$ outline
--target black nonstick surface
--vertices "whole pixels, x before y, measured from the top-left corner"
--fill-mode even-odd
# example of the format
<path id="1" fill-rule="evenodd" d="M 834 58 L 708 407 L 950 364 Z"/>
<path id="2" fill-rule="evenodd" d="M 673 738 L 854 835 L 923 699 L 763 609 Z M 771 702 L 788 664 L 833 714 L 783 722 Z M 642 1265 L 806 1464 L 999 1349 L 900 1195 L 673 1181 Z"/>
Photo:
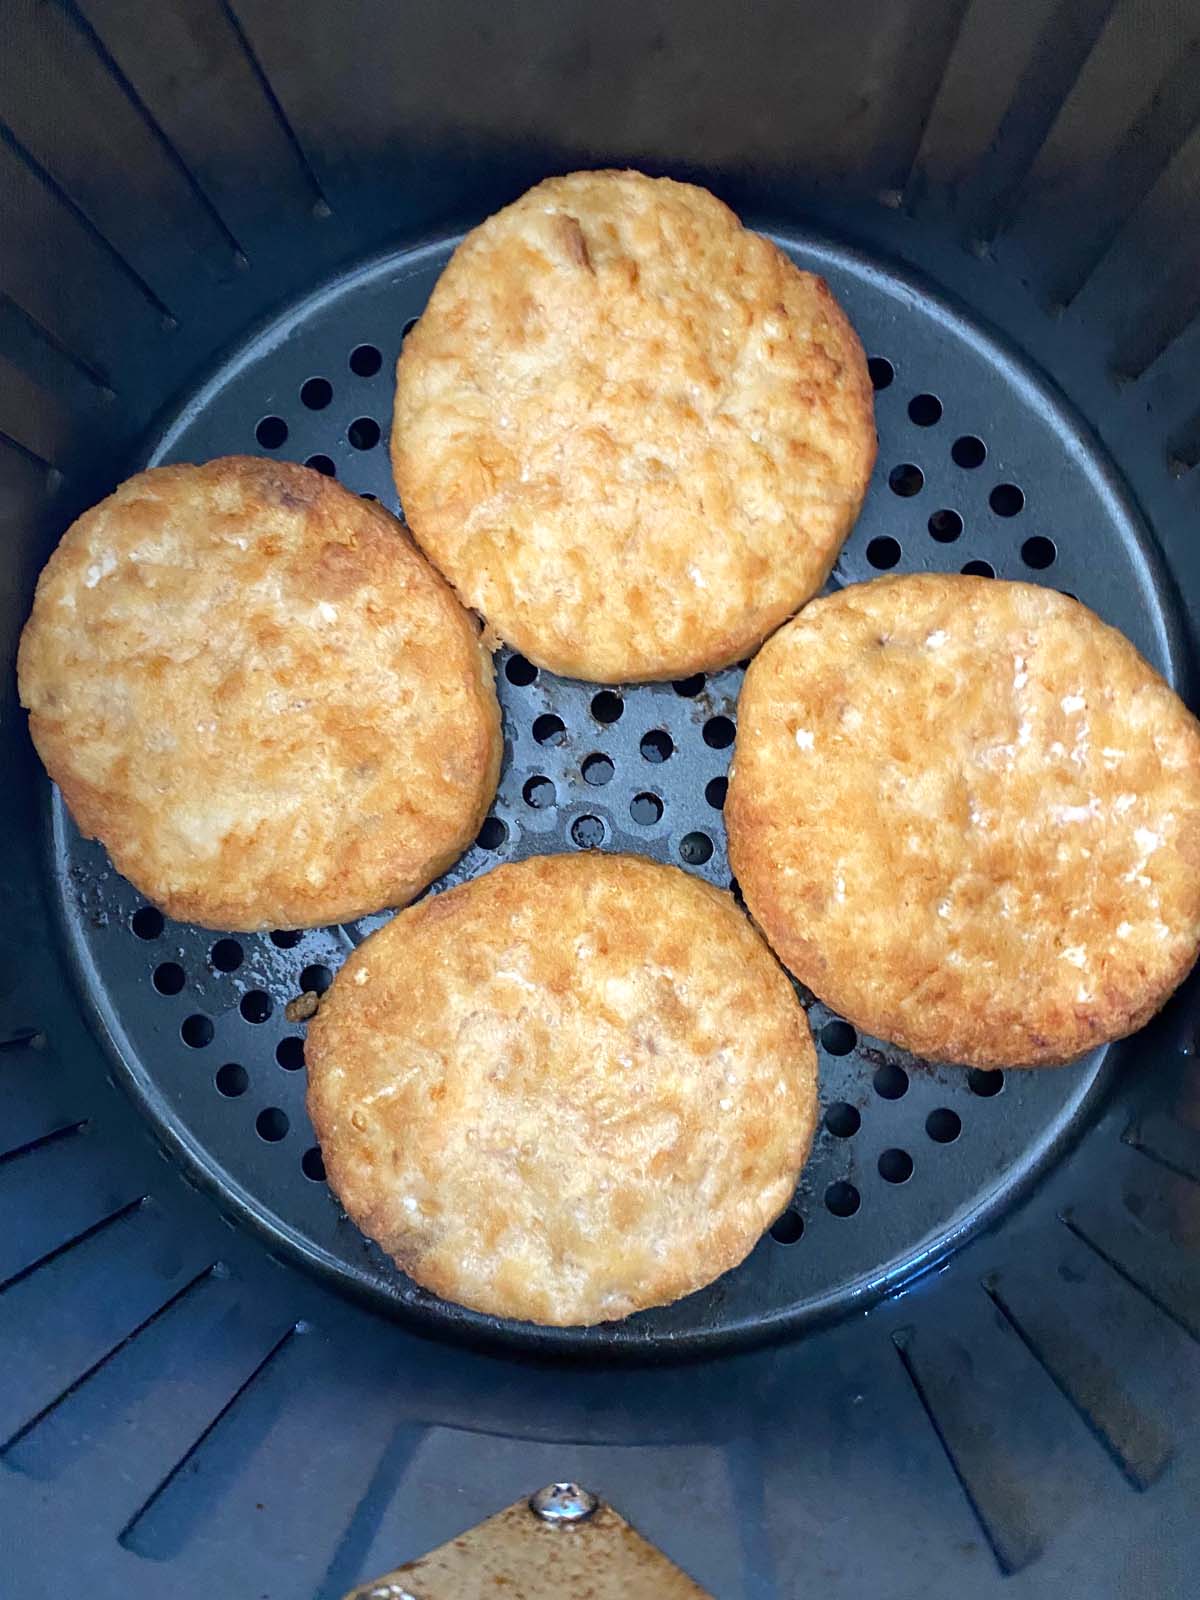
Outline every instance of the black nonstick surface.
<path id="1" fill-rule="evenodd" d="M 51 838 L 61 913 L 78 975 L 121 1077 L 193 1174 L 282 1251 L 405 1319 L 535 1351 L 664 1354 L 766 1339 L 865 1304 L 936 1263 L 1003 1208 L 1073 1139 L 1091 1113 L 1120 1045 L 1063 1070 L 999 1074 L 931 1066 L 865 1037 L 804 994 L 819 1051 L 823 1122 L 793 1203 L 740 1269 L 676 1305 L 593 1330 L 545 1330 L 479 1316 L 426 1295 L 359 1234 L 330 1195 L 304 1106 L 303 1026 L 286 1023 L 283 1007 L 301 988 L 323 988 L 351 947 L 384 918 L 311 932 L 226 936 L 166 921 L 111 869 L 100 846 L 81 840 L 56 797 Z M 1014 352 L 919 282 L 815 235 L 775 234 L 800 265 L 824 274 L 850 314 L 870 354 L 881 452 L 866 506 L 830 580 L 835 587 L 890 571 L 959 570 L 1046 583 L 1075 595 L 1128 635 L 1170 681 L 1180 680 L 1183 656 L 1173 603 L 1142 526 L 1100 451 L 1065 404 Z M 505 758 L 498 797 L 478 841 L 432 892 L 526 854 L 591 848 L 636 851 L 686 867 L 722 887 L 731 886 L 721 811 L 742 670 L 671 684 L 607 689 L 557 678 L 501 651 L 496 670 L 505 723 Z M 453 241 L 390 253 L 304 299 L 242 346 L 166 420 L 146 456 L 152 464 L 250 452 L 305 462 L 398 510 L 386 449 L 395 355 L 451 250 Z"/>

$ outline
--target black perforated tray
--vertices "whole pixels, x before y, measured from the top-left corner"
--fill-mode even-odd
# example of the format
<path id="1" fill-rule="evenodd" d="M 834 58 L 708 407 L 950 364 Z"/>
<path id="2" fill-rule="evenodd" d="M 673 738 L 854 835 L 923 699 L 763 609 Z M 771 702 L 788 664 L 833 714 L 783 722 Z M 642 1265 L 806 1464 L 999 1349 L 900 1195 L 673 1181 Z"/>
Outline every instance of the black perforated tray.
<path id="1" fill-rule="evenodd" d="M 101 846 L 84 844 L 55 803 L 56 876 L 78 970 L 123 1074 L 168 1141 L 227 1205 L 292 1254 L 396 1312 L 474 1335 L 544 1350 L 694 1351 L 777 1334 L 865 1303 L 931 1265 L 1007 1204 L 1072 1137 L 1102 1078 L 1105 1052 L 1061 1071 L 1000 1074 L 931 1066 L 864 1038 L 805 994 L 819 1050 L 823 1124 L 792 1206 L 740 1268 L 678 1304 L 593 1330 L 549 1330 L 503 1323 L 436 1300 L 413 1284 L 355 1230 L 328 1193 L 304 1104 L 303 1029 L 284 1022 L 285 1001 L 305 987 L 323 988 L 351 945 L 387 914 L 348 927 L 234 939 L 161 922 L 109 868 Z M 927 290 L 820 238 L 791 235 L 779 239 L 801 265 L 826 275 L 870 350 L 880 437 L 879 465 L 862 516 L 836 566 L 833 585 L 864 580 L 884 570 L 961 570 L 1048 582 L 1074 593 L 1124 630 L 1168 676 L 1177 677 L 1179 643 L 1170 602 L 1138 519 L 1065 406 L 1008 350 Z M 670 684 L 606 689 L 554 677 L 503 651 L 497 673 L 504 713 L 505 757 L 497 800 L 477 842 L 435 890 L 529 853 L 586 848 L 641 851 L 730 887 L 721 805 L 735 727 L 741 668 Z M 238 351 L 170 417 L 148 455 L 152 463 L 257 451 L 303 461 L 398 510 L 386 449 L 394 354 L 449 254 L 449 243 L 384 257 L 306 299 Z"/>

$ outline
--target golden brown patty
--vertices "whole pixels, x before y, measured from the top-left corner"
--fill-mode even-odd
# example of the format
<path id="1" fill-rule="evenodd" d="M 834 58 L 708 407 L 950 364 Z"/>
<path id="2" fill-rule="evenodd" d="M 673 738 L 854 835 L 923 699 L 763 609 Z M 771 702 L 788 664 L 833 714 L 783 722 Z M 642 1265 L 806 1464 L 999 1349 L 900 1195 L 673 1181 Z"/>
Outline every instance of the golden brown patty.
<path id="1" fill-rule="evenodd" d="M 200 466 L 168 466 L 136 475 L 70 527 L 42 574 L 19 654 L 20 691 L 35 744 L 82 832 L 100 838 L 118 869 L 171 915 L 218 928 L 247 929 L 324 924 L 405 902 L 445 869 L 475 835 L 496 786 L 502 738 L 491 662 L 467 613 L 389 515 L 311 470 L 236 456 Z"/>
<path id="2" fill-rule="evenodd" d="M 931 575 L 872 581 L 814 603 L 770 641 L 746 673 L 727 809 L 731 862 L 752 913 L 783 960 L 804 983 L 863 1030 L 930 1058 L 990 1066 L 1055 1064 L 1136 1029 L 1158 1009 L 1194 963 L 1200 938 L 1200 725 L 1127 640 L 1076 602 L 1048 589 L 965 577 Z"/>
<path id="3" fill-rule="evenodd" d="M 593 1324 L 684 1296 L 739 1263 L 787 1203 L 811 1139 L 816 1111 L 815 1057 L 803 1012 L 784 973 L 729 896 L 680 871 L 633 856 L 589 854 L 537 857 L 506 866 L 411 908 L 364 942 L 335 979 L 308 1037 L 309 1105 L 331 1184 L 351 1217 L 417 1281 L 438 1294 L 488 1313 L 552 1324 Z"/>
<path id="4" fill-rule="evenodd" d="M 802 271 L 703 188 L 604 170 L 547 180 L 470 233 L 447 266 L 399 361 L 392 459 L 408 522 L 427 553 L 500 635 L 540 665 L 569 676 L 602 681 L 677 677 L 741 659 L 821 586 L 859 510 L 875 455 L 872 395 L 861 345 L 823 280 Z"/>

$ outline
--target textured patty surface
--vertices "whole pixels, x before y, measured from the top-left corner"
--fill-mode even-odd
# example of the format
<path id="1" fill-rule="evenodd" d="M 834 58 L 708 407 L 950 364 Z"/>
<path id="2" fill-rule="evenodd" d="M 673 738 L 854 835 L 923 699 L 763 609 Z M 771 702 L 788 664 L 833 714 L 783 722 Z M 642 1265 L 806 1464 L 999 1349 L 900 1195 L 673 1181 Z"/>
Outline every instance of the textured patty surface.
<path id="1" fill-rule="evenodd" d="M 874 581 L 815 602 L 770 641 L 746 673 L 727 806 L 731 864 L 758 925 L 796 977 L 863 1030 L 931 1058 L 989 1066 L 1057 1064 L 1144 1024 L 1192 967 L 1200 938 L 1200 725 L 1126 639 L 1076 602 L 1046 588 L 966 577 L 926 575 Z"/>
<path id="2" fill-rule="evenodd" d="M 218 928 L 247 929 L 325 924 L 405 902 L 444 870 L 474 837 L 496 786 L 502 739 L 491 664 L 472 620 L 391 516 L 308 468 L 235 456 L 206 465 L 156 468 L 133 478 L 70 527 L 42 573 L 19 653 L 20 692 L 35 744 L 82 832 L 101 839 L 117 868 L 170 915 Z"/>
<path id="3" fill-rule="evenodd" d="M 821 586 L 859 510 L 875 455 L 872 395 L 861 345 L 823 280 L 804 272 L 703 188 L 604 170 L 547 180 L 475 229 L 455 252 L 400 358 L 391 452 L 406 517 L 417 539 L 463 597 L 528 658 L 567 676 L 604 681 L 676 677 L 741 659 Z"/>
<path id="4" fill-rule="evenodd" d="M 308 1033 L 309 1107 L 332 1186 L 348 1212 L 415 1280 L 440 1295 L 491 1314 L 552 1324 L 589 1324 L 676 1299 L 738 1264 L 788 1202 L 811 1139 L 816 1113 L 815 1056 L 804 1014 L 785 975 L 731 897 L 680 871 L 632 856 L 588 854 L 528 858 L 413 906 L 363 943 L 338 975 Z"/>

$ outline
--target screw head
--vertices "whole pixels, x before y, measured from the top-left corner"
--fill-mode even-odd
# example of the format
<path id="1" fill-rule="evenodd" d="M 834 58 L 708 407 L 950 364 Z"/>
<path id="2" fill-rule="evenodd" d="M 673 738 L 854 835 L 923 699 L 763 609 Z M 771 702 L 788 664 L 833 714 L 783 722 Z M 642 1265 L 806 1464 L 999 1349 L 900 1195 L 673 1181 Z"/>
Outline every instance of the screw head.
<path id="1" fill-rule="evenodd" d="M 544 1521 L 557 1525 L 577 1524 L 586 1521 L 594 1515 L 599 1505 L 597 1497 L 589 1491 L 577 1484 L 560 1482 L 549 1485 L 538 1491 L 531 1498 L 529 1504 L 534 1514 Z"/>

